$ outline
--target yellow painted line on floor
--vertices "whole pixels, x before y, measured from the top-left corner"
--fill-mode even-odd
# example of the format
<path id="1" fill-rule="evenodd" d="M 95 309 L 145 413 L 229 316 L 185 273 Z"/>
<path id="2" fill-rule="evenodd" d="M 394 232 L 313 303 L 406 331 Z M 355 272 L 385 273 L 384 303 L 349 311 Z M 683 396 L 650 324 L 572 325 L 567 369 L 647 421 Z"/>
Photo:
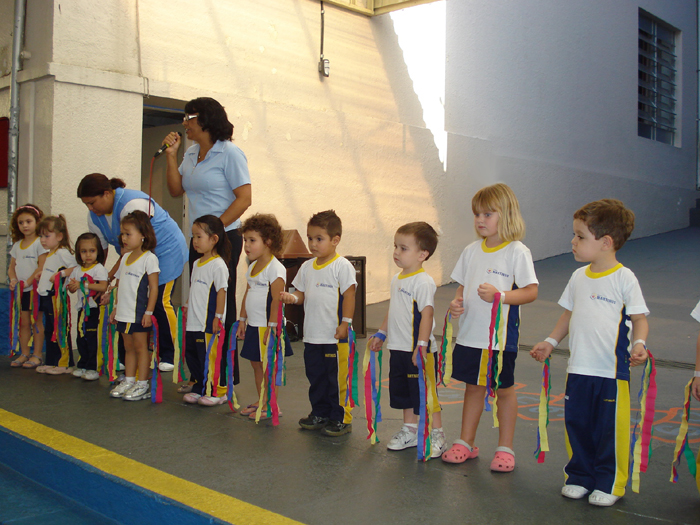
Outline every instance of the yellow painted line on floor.
<path id="1" fill-rule="evenodd" d="M 92 466 L 106 473 L 220 519 L 235 524 L 259 524 L 282 525 L 301 523 L 275 513 L 166 473 L 90 443 L 4 410 L 0 408 L 0 426 L 18 434 Z"/>

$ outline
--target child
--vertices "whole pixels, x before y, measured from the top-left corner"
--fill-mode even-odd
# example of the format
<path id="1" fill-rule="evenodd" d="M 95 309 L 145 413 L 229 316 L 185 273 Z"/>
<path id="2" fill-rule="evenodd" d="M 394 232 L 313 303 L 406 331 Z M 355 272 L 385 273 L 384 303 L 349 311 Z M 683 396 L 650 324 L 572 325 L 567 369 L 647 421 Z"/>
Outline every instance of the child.
<path id="1" fill-rule="evenodd" d="M 45 326 L 44 331 L 46 346 L 46 364 L 37 366 L 36 372 L 57 375 L 73 372 L 74 360 L 73 361 L 71 335 L 67 335 L 67 347 L 62 349 L 58 342 L 52 341 L 54 330 L 54 319 L 53 298 L 55 294 L 54 289 L 54 275 L 61 270 L 74 267 L 76 263 L 71 245 L 66 221 L 63 215 L 46 217 L 39 223 L 38 230 L 41 244 L 48 252 L 44 261 L 43 266 L 37 288 L 40 298 L 40 309 L 44 315 Z"/>
<path id="2" fill-rule="evenodd" d="M 158 294 L 158 278 L 159 268 L 158 259 L 152 251 L 156 245 L 156 236 L 147 214 L 141 211 L 135 211 L 122 218 L 120 225 L 123 254 L 116 276 L 117 295 L 110 322 L 116 322 L 118 331 L 123 334 L 125 350 L 125 380 L 117 385 L 110 393 L 110 397 L 121 398 L 127 401 L 135 401 L 150 398 L 148 379 L 150 370 L 150 360 L 148 348 L 148 333 L 151 329 L 153 312 Z M 135 381 L 137 372 L 139 381 Z"/>
<path id="3" fill-rule="evenodd" d="M 29 342 L 31 335 L 30 303 L 34 282 L 39 276 L 39 262 L 44 260 L 46 251 L 38 240 L 37 229 L 38 223 L 43 216 L 43 212 L 33 204 L 26 204 L 16 209 L 11 219 L 11 233 L 14 244 L 10 252 L 11 259 L 8 274 L 10 287 L 14 288 L 20 280 L 25 282 L 23 296 L 16 299 L 21 302 L 21 308 L 19 332 L 21 355 L 11 363 L 11 367 L 35 368 L 43 363 L 42 357 L 43 347 L 43 328 L 41 324 L 41 312 L 35 326 L 33 343 L 34 355 L 30 353 Z"/>
<path id="4" fill-rule="evenodd" d="M 244 340 L 240 356 L 250 360 L 254 373 L 258 402 L 248 405 L 240 414 L 255 419 L 262 391 L 262 403 L 266 404 L 262 353 L 266 352 L 270 331 L 276 329 L 280 294 L 284 291 L 286 280 L 286 269 L 275 256 L 281 252 L 283 245 L 282 229 L 274 215 L 255 214 L 244 222 L 240 229 L 243 235 L 245 253 L 251 262 L 246 277 L 248 283 L 241 309 L 237 337 Z M 291 344 L 285 344 L 285 356 L 292 355 Z M 263 412 L 261 418 L 266 419 L 266 412 Z"/>
<path id="5" fill-rule="evenodd" d="M 225 363 L 226 357 L 225 351 L 218 357 L 216 344 L 210 346 L 211 339 L 218 334 L 225 321 L 227 292 L 229 274 L 227 265 L 231 254 L 231 245 L 220 219 L 212 215 L 205 215 L 195 220 L 192 227 L 192 241 L 194 249 L 203 256 L 193 264 L 188 304 L 184 308 L 187 316 L 186 331 L 186 359 L 194 384 L 190 393 L 185 394 L 183 400 L 188 403 L 213 406 L 226 402 L 226 389 L 219 388 L 219 396 L 214 396 L 214 371 L 217 358 Z M 209 368 L 204 370 L 209 347 Z"/>
<path id="6" fill-rule="evenodd" d="M 347 340 L 349 327 L 354 310 L 356 281 L 354 268 L 350 262 L 335 252 L 342 236 L 342 222 L 332 209 L 312 216 L 307 225 L 308 248 L 315 259 L 304 262 L 292 283 L 296 290 L 292 293 L 283 292 L 280 299 L 287 304 L 296 304 L 303 301 L 305 313 L 303 338 L 305 346 L 304 355 L 306 374 L 310 383 L 309 394 L 312 410 L 309 416 L 298 421 L 301 427 L 308 430 L 320 430 L 324 435 L 338 436 L 351 432 L 352 413 L 349 404 L 345 405 L 349 350 Z"/>
<path id="7" fill-rule="evenodd" d="M 591 263 L 575 271 L 558 303 L 565 309 L 550 336 L 543 342 L 536 344 L 530 353 L 537 361 L 544 361 L 563 338 L 569 333 L 570 357 L 567 372 L 565 399 L 565 426 L 570 459 L 565 468 L 565 484 L 561 492 L 566 498 L 581 499 L 591 491 L 588 502 L 597 506 L 612 506 L 624 493 L 628 478 L 630 439 L 630 406 L 629 389 L 630 367 L 644 363 L 647 358 L 646 343 L 648 324 L 645 316 L 649 313 L 636 277 L 616 260 L 616 253 L 624 244 L 634 229 L 634 214 L 618 200 L 606 199 L 587 204 L 574 214 L 572 247 L 575 261 Z"/>
<path id="8" fill-rule="evenodd" d="M 518 201 L 511 188 L 500 183 L 478 190 L 472 200 L 475 229 L 482 240 L 474 242 L 465 248 L 451 276 L 460 284 L 449 309 L 453 318 L 462 316 L 453 355 L 453 378 L 466 383 L 460 437 L 442 457 L 445 462 L 460 463 L 478 456 L 479 450 L 474 444 L 479 421 L 483 411 L 487 385 L 489 334 L 492 304 L 496 293 L 501 292 L 502 312 L 501 320 L 507 320 L 506 340 L 493 345 L 493 368 L 491 376 L 491 388 L 497 389 L 496 409 L 499 422 L 499 441 L 490 468 L 496 472 L 511 472 L 515 465 L 513 442 L 518 407 L 514 384 L 514 371 L 518 348 L 519 326 L 519 306 L 534 301 L 538 293 L 538 283 L 529 249 L 520 240 L 525 236 L 525 225 L 521 215 Z M 496 385 L 496 364 L 499 360 L 499 350 L 503 355 L 499 384 Z"/>
<path id="9" fill-rule="evenodd" d="M 692 394 L 696 400 L 700 401 L 700 378 L 700 356 L 700 333 L 696 345 L 696 361 L 694 375 L 694 380 L 692 386 Z M 700 321 L 700 301 L 694 309 L 691 314 L 691 315 L 695 320 Z M 700 480 L 700 476 L 698 479 Z"/>
<path id="10" fill-rule="evenodd" d="M 79 292 L 78 299 L 78 318 L 77 322 L 78 334 L 76 341 L 80 358 L 73 376 L 90 381 L 99 379 L 99 374 L 97 370 L 97 347 L 98 341 L 97 328 L 99 323 L 100 309 L 95 299 L 101 294 L 107 290 L 109 279 L 107 269 L 103 266 L 106 257 L 99 238 L 96 234 L 89 232 L 80 235 L 76 241 L 75 256 L 78 266 L 71 270 L 65 270 L 64 275 L 71 277 L 67 287 L 70 292 L 74 293 Z M 87 278 L 83 286 L 85 293 L 81 290 L 80 283 L 83 277 Z M 87 311 L 88 304 L 90 311 L 88 316 Z"/>
<path id="11" fill-rule="evenodd" d="M 423 262 L 429 259 L 437 247 L 438 235 L 430 225 L 424 222 L 415 222 L 401 226 L 395 234 L 393 258 L 395 263 L 402 270 L 392 278 L 389 310 L 379 331 L 371 338 L 370 349 L 378 353 L 385 339 L 390 353 L 389 391 L 391 408 L 403 409 L 403 426 L 387 445 L 388 450 L 401 450 L 411 447 L 416 447 L 418 442 L 417 429 L 420 402 L 417 361 L 417 352 L 420 347 L 426 359 L 426 373 L 436 374 L 436 362 L 434 355 L 438 348 L 432 333 L 434 328 L 434 298 L 436 286 L 433 280 L 423 269 Z M 433 428 L 431 438 L 431 458 L 440 457 L 445 450 L 445 437 L 442 427 L 440 408 L 436 390 L 433 390 Z"/>

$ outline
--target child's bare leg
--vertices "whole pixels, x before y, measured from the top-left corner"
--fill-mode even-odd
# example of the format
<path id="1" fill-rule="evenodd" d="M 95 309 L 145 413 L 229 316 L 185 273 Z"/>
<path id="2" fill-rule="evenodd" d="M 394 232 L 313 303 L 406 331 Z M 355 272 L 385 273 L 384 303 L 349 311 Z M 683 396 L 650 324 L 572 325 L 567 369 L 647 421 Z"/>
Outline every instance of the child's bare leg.
<path id="1" fill-rule="evenodd" d="M 484 400 L 486 392 L 486 387 L 474 385 L 466 384 L 463 408 L 462 423 L 460 438 L 467 443 L 472 446 L 474 445 L 477 430 L 481 415 L 484 408 Z"/>
<path id="2" fill-rule="evenodd" d="M 148 332 L 137 332 L 132 335 L 133 339 L 132 338 L 133 343 L 138 373 L 138 381 L 148 381 L 150 374 L 150 357 L 148 349 Z"/>
<path id="3" fill-rule="evenodd" d="M 251 365 L 253 369 L 254 373 L 254 379 L 257 392 L 258 396 L 258 399 L 260 399 L 261 390 L 264 376 L 264 372 L 262 366 L 262 362 L 251 361 Z"/>
<path id="4" fill-rule="evenodd" d="M 20 316 L 20 325 L 19 334 L 21 354 L 29 358 L 30 353 L 29 340 L 31 335 L 30 312 L 28 311 L 21 311 Z"/>
<path id="5" fill-rule="evenodd" d="M 499 446 L 503 446 L 512 449 L 513 445 L 515 427 L 517 419 L 518 404 L 517 397 L 514 387 L 498 389 L 497 394 L 497 412 L 499 423 Z"/>
<path id="6" fill-rule="evenodd" d="M 125 377 L 135 377 L 137 370 L 137 356 L 133 338 L 135 334 L 129 334 L 123 333 L 123 337 L 125 352 Z"/>
<path id="7" fill-rule="evenodd" d="M 442 428 L 442 422 L 441 413 L 443 412 L 439 411 L 441 412 L 435 412 L 433 415 L 432 429 L 438 429 Z"/>
<path id="8" fill-rule="evenodd" d="M 418 422 L 418 415 L 415 414 L 413 409 L 409 409 L 403 409 L 403 420 L 404 424 L 412 424 L 416 425 Z"/>
<path id="9" fill-rule="evenodd" d="M 42 358 L 42 354 L 44 342 L 44 337 L 43 312 L 39 312 L 34 331 L 33 354 L 40 359 Z"/>

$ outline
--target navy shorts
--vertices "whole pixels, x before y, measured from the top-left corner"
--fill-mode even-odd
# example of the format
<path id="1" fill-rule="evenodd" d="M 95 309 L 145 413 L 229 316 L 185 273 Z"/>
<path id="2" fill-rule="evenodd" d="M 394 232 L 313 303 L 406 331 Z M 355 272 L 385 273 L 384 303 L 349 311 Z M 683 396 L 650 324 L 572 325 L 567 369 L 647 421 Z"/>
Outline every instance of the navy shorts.
<path id="1" fill-rule="evenodd" d="M 145 332 L 150 332 L 152 329 L 152 327 L 144 327 L 141 323 L 137 323 L 117 322 L 117 330 L 119 333 L 130 334 Z"/>
<path id="2" fill-rule="evenodd" d="M 21 311 L 29 311 L 30 309 L 30 304 L 32 291 L 26 291 L 22 293 L 21 300 Z"/>
<path id="3" fill-rule="evenodd" d="M 462 346 L 456 343 L 453 353 L 453 366 L 452 377 L 467 384 L 485 387 L 488 368 L 488 350 Z M 514 379 L 515 361 L 517 357 L 517 351 L 505 351 L 503 354 L 503 360 L 502 369 L 499 378 L 500 385 L 499 388 L 508 388 L 514 386 Z M 498 358 L 500 351 L 493 351 L 493 368 L 491 382 L 491 387 L 496 388 L 495 378 L 498 364 Z"/>
<path id="4" fill-rule="evenodd" d="M 390 350 L 389 391 L 391 409 L 413 409 L 414 414 L 419 415 L 420 401 L 419 371 L 412 361 L 413 352 L 409 352 L 397 350 Z M 436 382 L 437 372 L 437 362 L 436 353 L 428 354 L 428 363 L 433 362 L 433 372 L 434 384 Z M 433 412 L 441 411 L 440 410 L 436 389 L 433 393 L 434 398 Z"/>
<path id="5" fill-rule="evenodd" d="M 261 348 L 263 348 L 263 340 L 266 327 L 253 327 L 248 325 L 246 328 L 245 336 L 242 347 L 240 351 L 240 356 L 254 362 L 261 362 Z M 285 339 L 285 357 L 293 355 L 291 344 L 287 336 Z"/>

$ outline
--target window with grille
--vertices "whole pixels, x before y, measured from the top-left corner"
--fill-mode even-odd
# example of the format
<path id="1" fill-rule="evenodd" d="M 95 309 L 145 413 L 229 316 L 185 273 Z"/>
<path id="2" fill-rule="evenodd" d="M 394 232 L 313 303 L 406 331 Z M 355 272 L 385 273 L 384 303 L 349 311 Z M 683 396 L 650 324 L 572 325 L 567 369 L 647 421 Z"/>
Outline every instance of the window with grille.
<path id="1" fill-rule="evenodd" d="M 676 44 L 677 31 L 648 13 L 640 10 L 639 14 L 638 63 L 638 136 L 669 144 L 674 144 L 676 125 L 676 73 L 677 69 Z"/>

